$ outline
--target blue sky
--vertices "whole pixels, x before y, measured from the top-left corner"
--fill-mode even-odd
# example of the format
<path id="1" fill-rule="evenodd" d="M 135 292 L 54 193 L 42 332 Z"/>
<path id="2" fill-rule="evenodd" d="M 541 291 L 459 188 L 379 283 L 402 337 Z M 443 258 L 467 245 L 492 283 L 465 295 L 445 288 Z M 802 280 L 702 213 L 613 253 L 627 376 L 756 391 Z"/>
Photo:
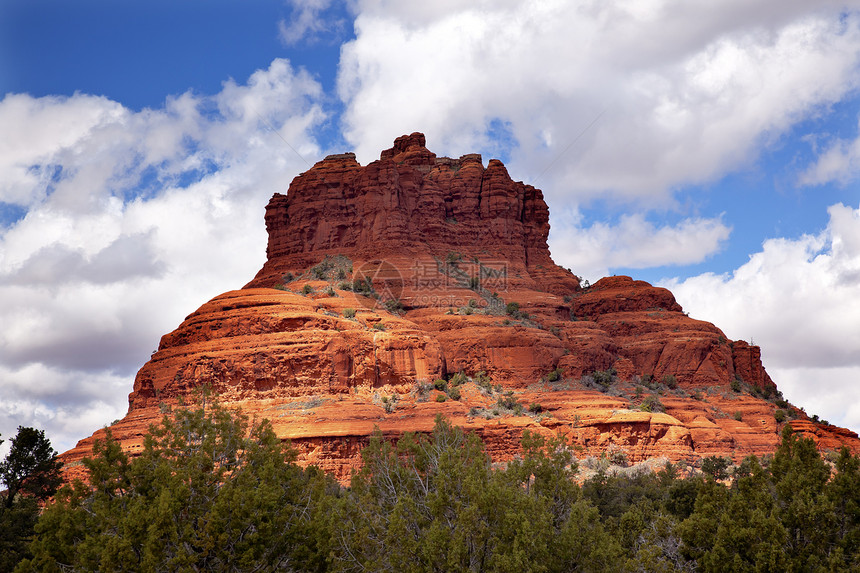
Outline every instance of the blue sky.
<path id="1" fill-rule="evenodd" d="M 307 66 L 329 91 L 333 89 L 339 48 L 334 41 L 316 42 L 314 46 L 287 46 L 281 41 L 277 23 L 291 15 L 291 7 L 277 2 L 172 1 L 133 2 L 85 1 L 73 3 L 52 0 L 14 1 L 4 1 L 2 8 L 3 92 L 25 92 L 35 96 L 82 93 L 104 95 L 133 110 L 160 107 L 168 95 L 191 91 L 207 94 L 217 93 L 228 76 L 243 80 L 256 70 L 266 68 L 274 57 L 288 57 L 294 64 Z"/>
<path id="2" fill-rule="evenodd" d="M 4 0 L 0 2 L 0 343 L 0 433 L 9 437 L 18 423 L 45 427 L 61 450 L 124 413 L 134 374 L 166 333 L 208 298 L 246 283 L 265 259 L 264 204 L 296 175 L 327 154 L 353 150 L 365 165 L 400 134 L 423 130 L 436 154 L 454 156 L 474 152 L 504 160 L 512 176 L 542 188 L 551 207 L 551 248 L 557 262 L 590 280 L 619 273 L 670 287 L 687 311 L 763 348 L 765 367 L 790 399 L 831 421 L 860 431 L 860 103 L 860 2 L 787 0 L 679 0 L 404 2 L 389 0 L 77 2 Z"/>

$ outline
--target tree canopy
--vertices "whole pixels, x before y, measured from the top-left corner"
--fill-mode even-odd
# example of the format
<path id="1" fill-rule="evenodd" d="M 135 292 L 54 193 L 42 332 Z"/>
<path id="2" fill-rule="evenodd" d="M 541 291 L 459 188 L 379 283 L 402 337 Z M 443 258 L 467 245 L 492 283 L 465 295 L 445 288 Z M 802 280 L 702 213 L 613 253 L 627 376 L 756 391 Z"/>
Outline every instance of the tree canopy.
<path id="1" fill-rule="evenodd" d="M 31 540 L 41 504 L 54 495 L 62 480 L 60 472 L 62 465 L 43 431 L 29 427 L 19 427 L 16 436 L 11 439 L 11 448 L 0 465 L 0 483 L 5 487 L 5 491 L 0 491 L 0 571 L 10 571 L 22 559 L 28 556 L 28 545 Z"/>
<path id="2" fill-rule="evenodd" d="M 295 463 L 297 453 L 278 439 L 267 421 L 250 423 L 243 415 L 204 400 L 192 406 L 167 412 L 160 424 L 150 429 L 140 456 L 130 460 L 108 431 L 85 462 L 90 479 L 62 487 L 39 518 L 29 548 L 15 571 L 393 571 L 402 572 L 733 571 L 860 571 L 860 460 L 845 448 L 826 461 L 811 441 L 785 431 L 780 447 L 770 459 L 748 458 L 734 468 L 726 458 L 712 458 L 702 472 L 690 472 L 668 462 L 659 472 L 631 469 L 620 473 L 604 467 L 581 485 L 577 484 L 578 464 L 565 436 L 523 432 L 521 456 L 505 464 L 493 464 L 480 439 L 439 417 L 431 434 L 407 433 L 392 441 L 377 430 L 361 453 L 363 464 L 345 489 L 314 466 L 303 468 Z M 45 492 L 24 479 L 19 491 Z"/>
<path id="3" fill-rule="evenodd" d="M 245 416 L 204 400 L 195 407 L 172 410 L 147 436 L 142 454 L 131 461 L 109 433 L 95 444 L 92 457 L 85 460 L 90 480 L 63 487 L 37 523 L 37 537 L 32 545 L 33 558 L 21 562 L 18 571 L 225 571 L 324 570 L 329 535 L 324 530 L 325 519 L 319 514 L 324 500 L 337 495 L 337 485 L 317 468 L 303 469 L 293 463 L 295 453 L 283 445 L 266 421 L 249 425 Z"/>

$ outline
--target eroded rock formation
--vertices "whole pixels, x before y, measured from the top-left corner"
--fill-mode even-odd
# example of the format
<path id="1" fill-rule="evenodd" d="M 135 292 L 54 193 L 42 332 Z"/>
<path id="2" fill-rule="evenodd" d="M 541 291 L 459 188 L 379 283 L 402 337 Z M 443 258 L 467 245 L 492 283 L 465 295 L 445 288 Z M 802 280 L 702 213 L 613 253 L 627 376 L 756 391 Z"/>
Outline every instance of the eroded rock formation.
<path id="1" fill-rule="evenodd" d="M 374 162 L 362 167 L 351 153 L 330 156 L 293 180 L 287 195 L 275 194 L 266 208 L 265 220 L 269 235 L 266 264 L 248 285 L 207 302 L 162 339 L 158 350 L 137 374 L 126 417 L 113 425 L 113 432 L 131 452 L 140 447 L 148 425 L 159 419 L 159 407 L 208 384 L 222 399 L 254 416 L 272 419 L 276 431 L 300 450 L 302 461 L 318 464 L 345 480 L 375 425 L 393 438 L 405 431 L 428 431 L 439 412 L 481 435 L 494 458 L 503 461 L 517 454 L 522 431 L 563 432 L 581 456 L 602 454 L 609 446 L 622 449 L 633 462 L 655 457 L 691 461 L 715 454 L 740 457 L 774 451 L 784 422 L 817 439 L 823 448 L 860 445 L 855 433 L 810 421 L 802 412 L 784 402 L 762 364 L 758 347 L 728 339 L 717 326 L 688 317 L 668 290 L 620 276 L 605 278 L 583 290 L 577 277 L 553 263 L 547 245 L 549 213 L 539 189 L 511 179 L 501 161 L 491 159 L 485 168 L 480 154 L 440 159 L 427 149 L 422 133 L 401 137 Z M 72 465 L 88 452 L 101 430 L 64 455 Z"/>

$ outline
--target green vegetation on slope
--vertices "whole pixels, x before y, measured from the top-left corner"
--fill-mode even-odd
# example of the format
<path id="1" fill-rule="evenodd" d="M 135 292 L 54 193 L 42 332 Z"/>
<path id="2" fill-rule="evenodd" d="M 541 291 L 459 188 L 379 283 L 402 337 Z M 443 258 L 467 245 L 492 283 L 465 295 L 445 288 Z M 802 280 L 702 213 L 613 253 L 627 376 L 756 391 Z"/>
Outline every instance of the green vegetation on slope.
<path id="1" fill-rule="evenodd" d="M 130 461 L 110 435 L 94 449 L 94 458 L 86 460 L 90 481 L 63 487 L 38 520 L 28 556 L 16 571 L 527 571 L 839 571 L 860 568 L 860 460 L 843 448 L 832 466 L 820 456 L 813 443 L 785 431 L 780 449 L 769 459 L 748 458 L 735 470 L 729 485 L 723 482 L 727 465 L 721 458 L 709 459 L 707 474 L 683 475 L 670 463 L 658 472 L 611 474 L 602 469 L 580 486 L 573 480 L 578 464 L 562 436 L 549 439 L 524 431 L 521 458 L 497 469 L 479 439 L 439 417 L 431 435 L 406 434 L 394 445 L 376 432 L 362 453 L 363 467 L 343 489 L 318 469 L 296 466 L 294 452 L 281 444 L 266 421 L 253 425 L 240 415 L 204 401 L 194 407 L 168 413 L 147 439 L 142 455 Z"/>

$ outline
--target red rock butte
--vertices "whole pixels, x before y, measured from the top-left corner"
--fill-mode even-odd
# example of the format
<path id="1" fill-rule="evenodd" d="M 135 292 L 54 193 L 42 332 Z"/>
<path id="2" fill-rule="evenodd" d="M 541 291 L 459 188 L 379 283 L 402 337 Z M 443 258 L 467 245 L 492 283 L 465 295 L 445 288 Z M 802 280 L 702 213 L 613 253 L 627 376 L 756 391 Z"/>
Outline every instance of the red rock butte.
<path id="1" fill-rule="evenodd" d="M 376 426 L 393 439 L 407 431 L 430 431 L 437 413 L 480 435 L 496 462 L 517 456 L 523 430 L 565 435 L 580 458 L 620 449 L 632 463 L 658 457 L 691 462 L 713 454 L 741 458 L 774 452 L 784 423 L 815 439 L 823 450 L 846 445 L 860 452 L 856 433 L 810 420 L 803 411 L 785 402 L 762 365 L 759 347 L 728 339 L 715 325 L 688 317 L 668 290 L 623 276 L 607 277 L 584 289 L 575 275 L 553 263 L 548 248 L 549 212 L 540 189 L 512 180 L 501 161 L 471 154 L 455 159 L 438 157 L 426 148 L 423 133 L 401 136 L 371 164 L 362 167 L 351 153 L 329 156 L 295 178 L 286 195 L 276 193 L 266 208 L 267 262 L 248 285 L 205 303 L 162 339 L 158 349 L 136 376 L 127 415 L 110 427 L 127 451 L 139 451 L 149 425 L 160 420 L 160 408 L 206 384 L 225 403 L 254 417 L 270 419 L 278 435 L 291 441 L 303 463 L 315 463 L 343 480 L 361 463 L 359 453 Z M 72 474 L 105 430 L 100 430 L 63 455 Z"/>

